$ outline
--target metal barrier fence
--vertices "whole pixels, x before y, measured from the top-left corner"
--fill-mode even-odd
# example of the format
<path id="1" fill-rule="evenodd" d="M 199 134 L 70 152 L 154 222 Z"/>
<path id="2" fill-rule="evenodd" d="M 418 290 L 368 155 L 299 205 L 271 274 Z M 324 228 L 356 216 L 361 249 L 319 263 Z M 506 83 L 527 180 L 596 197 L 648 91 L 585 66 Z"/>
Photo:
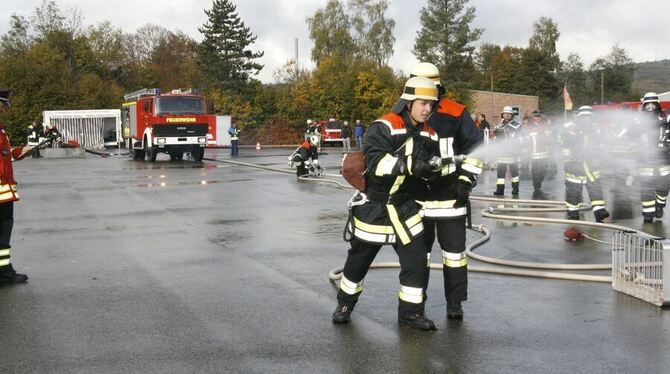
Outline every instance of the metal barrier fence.
<path id="1" fill-rule="evenodd" d="M 62 142 L 66 143 L 71 140 L 77 140 L 83 148 L 103 148 L 104 146 L 103 132 L 104 120 L 103 118 L 51 118 L 51 124 L 55 126 L 62 135 Z M 55 143 L 53 143 L 55 147 L 59 146 Z"/>
<path id="2" fill-rule="evenodd" d="M 628 232 L 618 231 L 613 234 L 612 249 L 612 285 L 615 290 L 645 301 L 658 306 L 670 306 L 670 241 L 663 238 L 657 238 L 641 235 L 636 232 Z"/>

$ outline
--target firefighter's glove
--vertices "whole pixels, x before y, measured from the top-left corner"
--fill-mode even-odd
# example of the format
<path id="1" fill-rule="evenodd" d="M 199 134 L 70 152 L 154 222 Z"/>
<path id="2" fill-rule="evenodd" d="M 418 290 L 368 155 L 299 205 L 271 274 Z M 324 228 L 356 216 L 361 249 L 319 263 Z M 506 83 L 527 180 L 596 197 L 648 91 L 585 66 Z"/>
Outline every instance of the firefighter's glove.
<path id="1" fill-rule="evenodd" d="M 428 179 L 434 176 L 435 168 L 426 162 L 421 160 L 416 160 L 414 163 L 412 173 L 417 176 L 421 178 Z"/>
<path id="2" fill-rule="evenodd" d="M 443 159 L 438 156 L 433 156 L 428 162 L 429 165 L 436 171 L 438 171 L 442 169 L 443 165 Z"/>
<path id="3" fill-rule="evenodd" d="M 471 185 L 462 181 L 458 181 L 456 188 L 456 200 L 454 204 L 454 208 L 458 208 L 467 206 L 471 189 Z"/>
<path id="4" fill-rule="evenodd" d="M 322 170 L 322 166 L 321 168 L 320 164 L 316 164 L 315 166 L 316 170 L 322 171 L 320 170 Z"/>

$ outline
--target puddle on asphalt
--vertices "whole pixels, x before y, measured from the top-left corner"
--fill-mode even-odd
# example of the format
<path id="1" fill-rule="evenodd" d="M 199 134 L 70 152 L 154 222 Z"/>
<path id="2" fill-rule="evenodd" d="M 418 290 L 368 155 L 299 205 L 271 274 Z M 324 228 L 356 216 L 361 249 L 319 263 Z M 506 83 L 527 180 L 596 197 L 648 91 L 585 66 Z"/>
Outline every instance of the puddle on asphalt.
<path id="1" fill-rule="evenodd" d="M 222 183 L 231 183 L 238 182 L 251 181 L 254 179 L 237 179 L 233 180 L 227 180 L 223 181 L 217 180 L 206 180 L 183 182 L 176 182 L 172 183 L 168 182 L 150 183 L 136 185 L 136 187 L 147 188 L 160 188 L 177 186 L 198 185 L 208 185 Z"/>
<path id="2" fill-rule="evenodd" d="M 239 224 L 244 223 L 245 223 L 249 221 L 248 219 L 233 219 L 225 220 L 227 219 L 222 219 L 220 220 L 212 220 L 207 222 L 207 224 L 214 225 Z"/>

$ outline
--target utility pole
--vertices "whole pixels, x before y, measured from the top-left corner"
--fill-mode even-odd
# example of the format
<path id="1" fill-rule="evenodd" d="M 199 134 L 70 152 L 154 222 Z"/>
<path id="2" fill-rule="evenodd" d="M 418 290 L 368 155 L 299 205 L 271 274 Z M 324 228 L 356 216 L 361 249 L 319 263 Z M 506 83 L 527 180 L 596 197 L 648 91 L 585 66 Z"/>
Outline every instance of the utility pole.
<path id="1" fill-rule="evenodd" d="M 600 74 L 600 105 L 605 104 L 605 75 L 601 69 Z"/>
<path id="2" fill-rule="evenodd" d="M 493 121 L 495 112 L 494 103 L 494 96 L 493 76 L 493 71 L 491 68 L 490 73 L 490 89 L 491 109 L 491 113 L 489 118 L 492 122 Z"/>
<path id="3" fill-rule="evenodd" d="M 295 38 L 295 77 L 297 81 L 299 74 L 298 51 L 298 38 Z"/>

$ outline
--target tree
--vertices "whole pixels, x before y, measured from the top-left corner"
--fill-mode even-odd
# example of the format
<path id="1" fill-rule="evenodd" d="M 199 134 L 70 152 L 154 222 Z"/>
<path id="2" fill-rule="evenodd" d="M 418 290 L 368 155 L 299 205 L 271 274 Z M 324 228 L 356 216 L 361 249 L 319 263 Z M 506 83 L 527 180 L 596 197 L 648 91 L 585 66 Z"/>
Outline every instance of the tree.
<path id="1" fill-rule="evenodd" d="M 570 53 L 567 58 L 566 61 L 562 63 L 562 68 L 560 74 L 560 78 L 562 83 L 566 84 L 572 100 L 575 104 L 591 102 L 587 84 L 587 76 L 583 62 L 579 55 L 575 53 Z"/>
<path id="2" fill-rule="evenodd" d="M 427 6 L 422 8 L 420 12 L 421 28 L 415 41 L 413 52 L 417 59 L 435 64 L 441 72 L 441 77 L 446 89 L 457 96 L 467 96 L 465 90 L 475 75 L 474 59 L 472 55 L 475 49 L 473 45 L 481 36 L 483 29 L 479 28 L 472 29 L 470 25 L 475 18 L 475 8 L 467 5 L 470 0 L 427 0 Z"/>
<path id="3" fill-rule="evenodd" d="M 479 73 L 478 83 L 476 88 L 484 90 L 488 90 L 491 89 L 491 83 L 493 72 L 493 64 L 495 59 L 501 52 L 501 47 L 497 45 L 489 43 L 484 43 L 479 48 L 474 57 L 475 65 Z"/>
<path id="4" fill-rule="evenodd" d="M 355 32 L 354 38 L 356 45 L 356 50 L 359 58 L 365 60 L 373 61 L 378 68 L 387 64 L 389 59 L 393 53 L 393 46 L 395 42 L 393 31 L 395 24 L 395 20 L 386 18 L 385 14 L 388 8 L 389 0 L 350 0 L 349 6 L 351 15 L 351 23 Z"/>
<path id="5" fill-rule="evenodd" d="M 235 5 L 229 0 L 214 0 L 212 10 L 204 10 L 209 20 L 198 30 L 203 34 L 204 38 L 198 50 L 198 66 L 202 73 L 205 83 L 211 87 L 238 88 L 246 86 L 251 76 L 256 75 L 264 66 L 254 61 L 264 55 L 264 52 L 253 52 L 248 47 L 255 42 L 256 38 L 246 26 L 237 13 Z"/>
<path id="6" fill-rule="evenodd" d="M 314 41 L 314 46 L 312 50 L 312 58 L 318 65 L 324 58 L 335 57 L 344 61 L 348 61 L 357 53 L 356 49 L 356 45 L 349 31 L 351 27 L 349 17 L 345 12 L 345 8 L 342 2 L 338 0 L 329 0 L 325 9 L 318 9 L 314 16 L 307 19 L 310 39 Z"/>
<path id="7" fill-rule="evenodd" d="M 560 58 L 556 49 L 556 45 L 560 34 L 558 30 L 558 25 L 550 18 L 546 17 L 542 17 L 533 24 L 534 34 L 529 40 L 529 44 L 528 48 L 537 51 L 543 58 L 543 62 L 546 64 L 541 67 L 547 71 L 556 72 L 560 65 Z"/>
<path id="8" fill-rule="evenodd" d="M 592 91 L 592 99 L 595 101 L 600 98 L 601 78 L 604 86 L 604 101 L 625 101 L 631 99 L 631 89 L 634 73 L 634 67 L 633 60 L 629 57 L 624 49 L 615 44 L 608 55 L 597 59 L 589 68 L 589 74 Z"/>

